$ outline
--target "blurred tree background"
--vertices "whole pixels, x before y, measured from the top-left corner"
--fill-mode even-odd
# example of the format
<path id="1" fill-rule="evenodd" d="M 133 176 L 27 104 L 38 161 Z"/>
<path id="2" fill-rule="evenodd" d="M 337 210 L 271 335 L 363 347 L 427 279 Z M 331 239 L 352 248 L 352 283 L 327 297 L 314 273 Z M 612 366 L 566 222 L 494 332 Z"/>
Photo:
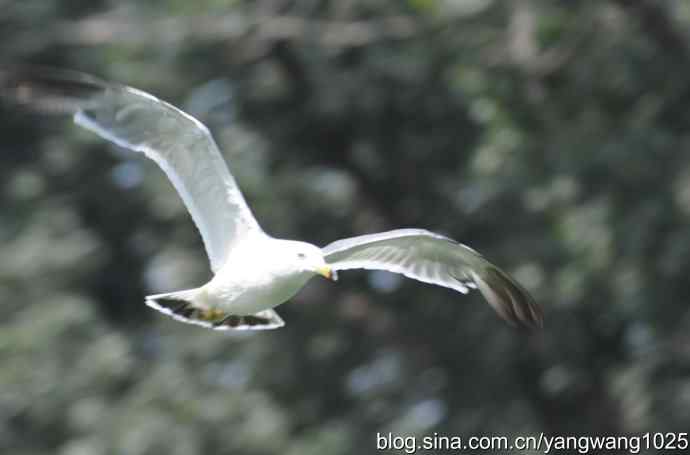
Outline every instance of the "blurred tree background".
<path id="1" fill-rule="evenodd" d="M 175 191 L 153 163 L 108 144 L 64 120 L 3 109 L 0 137 L 0 452 L 16 454 L 328 454 L 375 453 L 375 432 L 425 435 L 633 434 L 648 431 L 688 431 L 690 420 L 690 153 L 690 3 L 685 1 L 393 0 L 155 0 L 0 0 L 0 62 L 38 63 L 80 70 L 149 91 L 191 112 L 211 128 L 258 219 L 270 234 L 324 244 L 342 237 L 398 227 L 423 227 L 451 236 L 477 249 L 516 276 L 546 308 L 545 330 L 530 335 L 506 326 L 476 294 L 466 296 L 381 273 L 345 272 L 337 284 L 316 280 L 279 311 L 288 324 L 282 330 L 253 334 L 219 334 L 173 321 L 143 305 L 144 295 L 199 285 L 211 277 L 201 240 Z"/>

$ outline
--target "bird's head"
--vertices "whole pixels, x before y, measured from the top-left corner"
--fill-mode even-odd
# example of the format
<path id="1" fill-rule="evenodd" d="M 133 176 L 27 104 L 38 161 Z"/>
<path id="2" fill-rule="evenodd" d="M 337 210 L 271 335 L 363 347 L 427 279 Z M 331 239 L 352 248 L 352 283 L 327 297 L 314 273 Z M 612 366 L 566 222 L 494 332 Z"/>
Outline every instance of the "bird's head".
<path id="1" fill-rule="evenodd" d="M 290 256 L 290 260 L 300 271 L 320 275 L 330 280 L 337 281 L 337 274 L 325 260 L 321 249 L 316 246 L 309 243 L 296 241 L 286 241 L 288 247 L 285 252 Z"/>

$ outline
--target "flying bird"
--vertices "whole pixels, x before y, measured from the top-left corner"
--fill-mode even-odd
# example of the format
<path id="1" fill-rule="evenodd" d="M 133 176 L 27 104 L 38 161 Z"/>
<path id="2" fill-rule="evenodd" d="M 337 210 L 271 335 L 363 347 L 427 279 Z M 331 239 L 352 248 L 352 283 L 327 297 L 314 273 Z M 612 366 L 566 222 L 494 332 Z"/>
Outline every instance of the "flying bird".
<path id="1" fill-rule="evenodd" d="M 353 269 L 385 270 L 464 293 L 476 288 L 500 316 L 511 324 L 535 329 L 543 324 L 542 311 L 527 291 L 516 281 L 473 249 L 442 235 L 420 229 L 401 229 L 338 240 L 322 248 L 306 242 L 274 238 L 264 232 L 253 215 L 207 127 L 190 115 L 150 94 L 134 88 L 104 81 L 90 75 L 64 70 L 28 67 L 0 68 L 0 98 L 41 111 L 72 114 L 76 124 L 121 147 L 143 153 L 163 170 L 181 197 L 202 237 L 214 276 L 209 282 L 197 288 L 147 296 L 145 304 L 180 321 L 218 330 L 237 329 L 273 329 L 283 326 L 284 322 L 274 309 L 292 297 L 313 277 L 318 275 L 335 280 L 339 271 Z"/>

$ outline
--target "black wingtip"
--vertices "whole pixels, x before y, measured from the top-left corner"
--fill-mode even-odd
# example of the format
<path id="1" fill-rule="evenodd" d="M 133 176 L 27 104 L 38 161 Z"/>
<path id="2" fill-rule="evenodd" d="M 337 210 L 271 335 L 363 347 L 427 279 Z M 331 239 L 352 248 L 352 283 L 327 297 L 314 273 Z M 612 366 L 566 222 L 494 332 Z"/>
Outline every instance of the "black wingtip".
<path id="1" fill-rule="evenodd" d="M 0 98 L 5 102 L 22 106 L 42 113 L 55 114 L 74 113 L 82 109 L 90 107 L 105 90 L 105 84 L 97 78 L 77 72 L 55 68 L 30 65 L 0 65 Z"/>
<path id="2" fill-rule="evenodd" d="M 517 282 L 504 272 L 492 266 L 474 274 L 475 281 L 480 291 L 487 301 L 502 318 L 512 325 L 534 330 L 543 328 L 543 311 L 530 294 Z"/>

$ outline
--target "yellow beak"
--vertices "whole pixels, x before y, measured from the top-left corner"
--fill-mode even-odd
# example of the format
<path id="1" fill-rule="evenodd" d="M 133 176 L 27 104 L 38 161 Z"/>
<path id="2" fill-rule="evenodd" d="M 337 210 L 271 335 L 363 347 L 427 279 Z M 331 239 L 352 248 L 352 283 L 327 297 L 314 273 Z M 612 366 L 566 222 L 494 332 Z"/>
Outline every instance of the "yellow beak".
<path id="1" fill-rule="evenodd" d="M 315 270 L 318 274 L 330 280 L 336 281 L 336 275 L 329 265 L 325 265 Z"/>

